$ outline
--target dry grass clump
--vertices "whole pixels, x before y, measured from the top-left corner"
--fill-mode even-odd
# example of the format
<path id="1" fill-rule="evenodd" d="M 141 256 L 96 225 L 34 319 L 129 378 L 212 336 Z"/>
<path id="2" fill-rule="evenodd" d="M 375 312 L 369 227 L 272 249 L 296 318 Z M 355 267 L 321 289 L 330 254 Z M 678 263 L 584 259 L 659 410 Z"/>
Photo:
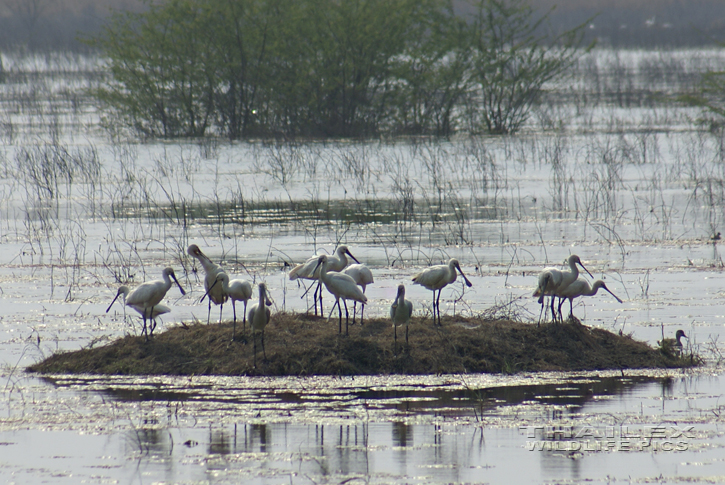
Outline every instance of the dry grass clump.
<path id="1" fill-rule="evenodd" d="M 379 318 L 366 320 L 364 325 L 351 326 L 349 335 L 338 335 L 337 322 L 303 314 L 275 314 L 265 333 L 266 361 L 258 341 L 257 367 L 253 367 L 253 348 L 249 328 L 245 335 L 246 341 L 231 342 L 231 324 L 200 324 L 175 326 L 147 341 L 143 337 L 127 336 L 106 346 L 56 354 L 28 368 L 31 372 L 154 375 L 313 375 L 485 373 L 511 373 L 523 371 L 553 371 L 674 367 L 686 367 L 700 364 L 698 356 L 681 357 L 659 351 L 642 342 L 604 330 L 583 326 L 576 318 L 562 324 L 536 325 L 507 320 L 485 320 L 481 318 L 444 317 L 442 327 L 435 327 L 430 319 L 416 318 L 411 320 L 409 346 L 405 348 L 404 329 L 399 326 L 397 352 L 393 344 L 393 329 L 390 320 Z"/>

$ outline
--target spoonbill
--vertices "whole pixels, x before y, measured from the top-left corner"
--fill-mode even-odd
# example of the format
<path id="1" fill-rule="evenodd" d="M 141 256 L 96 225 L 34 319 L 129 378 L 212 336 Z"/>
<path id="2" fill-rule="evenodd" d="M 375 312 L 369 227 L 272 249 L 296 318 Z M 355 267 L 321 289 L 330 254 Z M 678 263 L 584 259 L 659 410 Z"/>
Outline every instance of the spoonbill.
<path id="1" fill-rule="evenodd" d="M 319 276 L 320 281 L 324 284 L 328 291 L 335 296 L 339 314 L 339 333 L 341 333 L 342 325 L 342 314 L 339 302 L 341 297 L 346 308 L 346 335 L 348 332 L 348 326 L 349 318 L 348 309 L 346 303 L 347 299 L 358 301 L 365 305 L 367 298 L 355 281 L 352 277 L 346 274 L 337 272 L 328 272 L 330 258 L 325 255 L 318 256 L 318 265 L 320 267 Z M 316 267 L 313 271 L 317 271 Z M 334 304 L 332 309 L 334 311 Z"/>
<path id="2" fill-rule="evenodd" d="M 342 272 L 350 276 L 355 280 L 356 284 L 362 288 L 362 292 L 365 294 L 366 286 L 375 282 L 371 270 L 364 264 L 357 264 L 353 264 L 345 268 Z M 355 323 L 356 309 L 357 301 L 354 302 L 353 319 L 353 324 Z M 364 303 L 361 306 L 361 323 L 362 325 L 364 314 Z"/>
<path id="3" fill-rule="evenodd" d="M 158 305 L 165 296 L 172 285 L 171 278 L 176 284 L 183 296 L 185 292 L 176 278 L 173 268 L 167 266 L 162 273 L 162 279 L 143 283 L 127 294 L 124 292 L 119 291 L 111 304 L 118 298 L 119 294 L 123 293 L 125 297 L 125 304 L 130 307 L 141 313 L 143 320 L 143 332 L 148 340 L 147 325 L 147 319 L 153 319 L 154 307 Z"/>
<path id="4" fill-rule="evenodd" d="M 664 350 L 670 351 L 673 350 L 677 353 L 681 354 L 683 350 L 683 345 L 680 338 L 685 338 L 690 339 L 685 335 L 684 330 L 678 329 L 675 335 L 675 339 L 670 338 L 666 338 L 661 341 L 658 341 L 658 345 Z"/>
<path id="5" fill-rule="evenodd" d="M 319 257 L 317 255 L 310 258 L 305 262 L 294 267 L 289 273 L 289 279 L 294 280 L 298 279 L 319 280 L 319 271 L 317 270 Z M 346 245 L 339 245 L 333 256 L 328 256 L 329 263 L 328 270 L 338 272 L 343 270 L 348 264 L 347 255 L 357 263 L 360 263 L 350 252 Z M 318 298 L 320 303 L 320 315 L 324 315 L 322 308 L 322 294 L 318 285 L 314 293 L 313 297 L 315 305 L 315 315 L 317 315 L 317 304 Z"/>
<path id="6" fill-rule="evenodd" d="M 561 298 L 559 305 L 558 310 L 561 319 L 561 308 L 565 299 L 568 299 L 570 303 L 570 315 L 573 315 L 573 299 L 582 296 L 594 296 L 600 288 L 608 292 L 621 304 L 622 300 L 609 290 L 603 280 L 599 279 L 593 282 L 591 286 L 587 280 L 579 276 L 577 279 L 562 290 L 556 290 L 554 296 Z"/>
<path id="7" fill-rule="evenodd" d="M 228 296 L 221 285 L 211 290 L 217 279 L 217 275 L 225 272 L 222 268 L 210 260 L 200 249 L 196 244 L 192 244 L 187 248 L 187 253 L 198 260 L 205 272 L 204 287 L 206 292 L 209 296 L 208 307 L 208 325 L 210 322 L 210 314 L 212 302 L 217 305 L 220 305 L 220 312 L 219 323 L 221 324 L 223 308 L 223 304 L 227 301 Z"/>
<path id="8" fill-rule="evenodd" d="M 213 284 L 201 299 L 201 302 L 214 288 L 218 284 L 222 286 L 224 292 L 232 302 L 234 315 L 233 326 L 233 336 L 232 340 L 235 340 L 236 332 L 236 301 L 243 301 L 244 305 L 243 322 L 243 334 L 246 329 L 246 317 L 248 300 L 252 297 L 252 286 L 248 281 L 241 279 L 234 279 L 230 281 L 228 274 L 225 272 L 219 272 Z"/>
<path id="9" fill-rule="evenodd" d="M 133 305 L 129 305 L 125 302 L 130 292 L 130 288 L 124 285 L 118 288 L 118 292 L 105 312 L 108 313 L 113 305 L 115 303 L 119 296 L 123 295 L 124 303 L 124 315 L 125 313 L 125 306 L 129 306 L 138 312 L 142 317 L 144 313 L 144 306 Z M 153 331 L 156 327 L 156 317 L 163 314 L 169 313 L 171 309 L 165 305 L 157 304 L 152 308 L 150 316 L 153 325 L 152 325 L 149 333 L 152 335 Z"/>
<path id="10" fill-rule="evenodd" d="M 456 281 L 457 277 L 456 269 L 460 273 L 469 288 L 472 284 L 461 270 L 458 260 L 452 257 L 447 265 L 438 265 L 430 266 L 414 276 L 412 279 L 415 284 L 419 284 L 428 289 L 433 291 L 433 310 L 434 322 L 436 319 L 436 310 L 437 316 L 438 325 L 441 325 L 439 302 L 441 291 L 445 286 Z M 436 291 L 439 292 L 436 298 Z"/>
<path id="11" fill-rule="evenodd" d="M 571 271 L 563 271 L 554 267 L 546 267 L 539 275 L 537 288 L 532 296 L 539 296 L 538 302 L 544 309 L 544 300 L 545 296 L 552 295 L 551 306 L 553 318 L 555 318 L 554 307 L 554 294 L 558 291 L 563 291 L 567 286 L 576 281 L 579 275 L 578 264 L 593 278 L 590 272 L 583 264 L 578 255 L 572 254 L 567 260 Z"/>
<path id="12" fill-rule="evenodd" d="M 259 302 L 252 305 L 249 309 L 248 316 L 252 330 L 252 334 L 254 349 L 254 366 L 256 369 L 256 332 L 261 331 L 261 340 L 265 361 L 266 359 L 266 353 L 264 345 L 264 329 L 271 319 L 271 311 L 265 304 L 265 300 L 270 304 L 267 294 L 266 284 L 262 282 L 258 284 L 259 294 Z"/>
<path id="13" fill-rule="evenodd" d="M 397 326 L 400 324 L 405 324 L 406 332 L 406 348 L 408 345 L 408 324 L 413 312 L 413 303 L 405 299 L 405 286 L 401 283 L 398 287 L 397 295 L 391 307 L 390 312 L 391 319 L 393 320 L 394 332 L 394 348 L 397 353 Z"/>

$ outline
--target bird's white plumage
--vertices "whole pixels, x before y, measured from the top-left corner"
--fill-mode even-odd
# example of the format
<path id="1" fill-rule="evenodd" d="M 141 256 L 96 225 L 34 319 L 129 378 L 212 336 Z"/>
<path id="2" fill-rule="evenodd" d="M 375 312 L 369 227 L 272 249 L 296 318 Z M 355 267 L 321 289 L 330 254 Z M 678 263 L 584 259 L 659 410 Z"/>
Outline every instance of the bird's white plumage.
<path id="1" fill-rule="evenodd" d="M 450 259 L 449 264 L 431 266 L 421 271 L 413 277 L 413 282 L 422 286 L 430 290 L 438 290 L 456 281 L 457 277 L 457 269 L 470 287 L 471 286 L 469 281 L 465 276 L 460 268 L 459 262 L 455 259 Z"/>
<path id="2" fill-rule="evenodd" d="M 553 295 L 559 291 L 563 291 L 567 286 L 576 281 L 579 275 L 579 270 L 577 265 L 579 265 L 591 276 L 587 268 L 582 263 L 578 255 L 572 254 L 568 259 L 569 271 L 563 270 L 553 267 L 546 267 L 539 275 L 537 289 L 532 296 L 539 296 L 538 302 L 542 305 L 545 296 Z"/>
<path id="3" fill-rule="evenodd" d="M 137 305 L 130 305 L 126 300 L 131 290 L 128 286 L 122 285 L 124 286 L 119 287 L 118 291 L 114 299 L 105 312 L 107 313 L 115 302 L 118 297 L 123 295 L 124 299 L 124 306 L 128 306 L 143 316 L 144 312 L 144 307 Z M 149 318 L 154 319 L 158 316 L 164 314 L 168 313 L 172 310 L 170 308 L 162 304 L 156 304 L 152 309 Z"/>
<path id="4" fill-rule="evenodd" d="M 319 266 L 318 268 L 319 254 L 310 258 L 303 263 L 296 266 L 289 272 L 289 279 L 294 280 L 299 278 L 316 280 L 319 276 Z M 334 256 L 327 256 L 328 260 L 328 271 L 333 271 L 337 272 L 341 271 L 347 266 L 348 262 L 347 256 L 350 256 L 356 263 L 360 263 L 350 252 L 347 246 L 341 244 L 336 250 Z"/>
<path id="5" fill-rule="evenodd" d="M 336 305 L 338 306 L 340 331 L 341 333 L 342 314 L 340 306 L 341 297 L 346 307 L 346 326 L 348 322 L 347 315 L 347 308 L 345 300 L 351 300 L 358 301 L 364 304 L 367 303 L 367 298 L 361 289 L 352 277 L 346 274 L 337 272 L 328 272 L 329 264 L 329 258 L 325 255 L 318 256 L 319 279 L 329 292 L 332 293 L 336 300 Z"/>
<path id="6" fill-rule="evenodd" d="M 218 275 L 225 272 L 220 266 L 210 260 L 200 249 L 196 244 L 191 244 L 188 248 L 187 253 L 198 260 L 202 267 L 205 273 L 204 285 L 205 291 L 209 292 L 210 301 L 216 304 L 222 304 L 227 301 L 227 296 L 222 287 L 220 286 L 209 291 L 216 281 Z"/>
<path id="7" fill-rule="evenodd" d="M 585 279 L 579 276 L 577 279 L 562 290 L 556 290 L 553 295 L 562 299 L 562 301 L 559 305 L 559 313 L 561 313 L 561 303 L 563 303 L 564 299 L 568 299 L 570 303 L 570 313 L 573 313 L 573 299 L 583 296 L 594 296 L 600 288 L 608 292 L 621 304 L 622 300 L 609 290 L 604 281 L 600 279 L 594 281 L 592 285 Z"/>
<path id="8" fill-rule="evenodd" d="M 119 291 L 107 310 L 107 313 L 120 294 L 124 295 L 126 305 L 141 313 L 144 323 L 144 334 L 146 331 L 146 321 L 150 319 L 153 320 L 154 309 L 159 305 L 172 285 L 172 278 L 183 296 L 185 293 L 175 276 L 174 270 L 169 266 L 162 271 L 162 279 L 143 283 L 131 291 Z M 126 286 L 124 290 L 129 290 Z"/>
<path id="9" fill-rule="evenodd" d="M 364 264 L 357 263 L 348 266 L 341 272 L 355 279 L 356 284 L 362 288 L 363 293 L 365 293 L 367 285 L 374 283 L 374 278 L 371 270 Z M 353 314 L 353 323 L 355 322 L 356 306 L 357 302 L 355 302 Z M 363 303 L 361 314 L 361 323 L 364 313 L 364 305 Z"/>
<path id="10" fill-rule="evenodd" d="M 434 320 L 437 318 L 439 325 L 441 321 L 439 302 L 441 289 L 457 280 L 457 270 L 464 279 L 467 286 L 471 288 L 472 284 L 467 278 L 461 269 L 458 260 L 451 258 L 448 264 L 430 266 L 417 274 L 412 278 L 413 282 L 433 291 L 433 312 Z M 438 291 L 438 296 L 436 299 L 436 291 Z"/>
<path id="11" fill-rule="evenodd" d="M 271 310 L 267 307 L 270 303 L 267 295 L 266 284 L 261 282 L 258 286 L 259 294 L 259 301 L 250 307 L 248 313 L 248 317 L 252 330 L 252 334 L 254 349 L 254 365 L 256 368 L 256 332 L 261 332 L 262 345 L 264 354 L 266 360 L 266 352 L 264 349 L 264 329 L 271 319 Z M 267 305 L 264 304 L 266 300 Z"/>
<path id="12" fill-rule="evenodd" d="M 221 305 L 219 323 L 221 323 L 223 309 L 223 305 L 227 300 L 228 296 L 221 285 L 215 285 L 218 275 L 225 272 L 220 266 L 210 260 L 200 249 L 196 244 L 192 244 L 187 248 L 187 253 L 198 260 L 205 272 L 204 287 L 206 294 L 209 298 L 208 309 L 208 324 L 210 320 L 211 303 Z"/>
<path id="13" fill-rule="evenodd" d="M 357 285 L 361 286 L 364 292 L 367 285 L 374 283 L 374 278 L 372 272 L 369 267 L 364 264 L 357 263 L 347 266 L 342 272 L 353 278 Z"/>
<path id="14" fill-rule="evenodd" d="M 354 279 L 349 275 L 342 273 L 329 271 L 329 259 L 326 255 L 318 256 L 318 263 L 320 267 L 319 275 L 322 282 L 330 293 L 338 300 L 340 298 L 354 300 L 363 303 L 367 303 L 367 298 Z"/>

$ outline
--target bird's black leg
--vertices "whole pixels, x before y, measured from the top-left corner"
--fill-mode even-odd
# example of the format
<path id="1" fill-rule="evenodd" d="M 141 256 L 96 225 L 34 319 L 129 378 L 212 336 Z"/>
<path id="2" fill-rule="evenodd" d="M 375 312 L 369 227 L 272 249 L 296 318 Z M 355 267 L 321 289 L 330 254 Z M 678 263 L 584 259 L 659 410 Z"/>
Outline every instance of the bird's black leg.
<path id="1" fill-rule="evenodd" d="M 207 324 L 210 324 L 210 320 L 211 302 L 211 298 L 209 298 L 208 301 L 208 319 Z"/>
<path id="2" fill-rule="evenodd" d="M 339 316 L 339 334 L 341 334 L 342 322 L 342 316 L 341 307 L 339 304 L 339 297 L 336 301 L 336 304 L 338 308 Z"/>
<path id="3" fill-rule="evenodd" d="M 434 325 L 437 324 L 436 305 L 436 290 L 433 290 L 433 303 L 432 307 L 433 309 Z"/>
<path id="4" fill-rule="evenodd" d="M 569 300 L 570 302 L 570 317 L 573 317 L 573 299 L 570 298 Z"/>
<path id="5" fill-rule="evenodd" d="M 439 289 L 438 291 L 438 295 L 436 301 L 436 305 L 438 316 L 438 325 L 441 326 L 442 324 L 440 312 L 440 302 L 439 304 L 442 289 Z"/>
<path id="6" fill-rule="evenodd" d="M 233 336 L 232 341 L 236 340 L 235 339 L 236 333 L 236 309 L 235 300 L 232 300 L 233 310 Z"/>
<path id="7" fill-rule="evenodd" d="M 552 321 L 555 322 L 556 322 L 555 303 L 555 298 L 552 294 L 550 304 L 552 315 Z"/>
<path id="8" fill-rule="evenodd" d="M 348 308 L 346 304 L 346 299 L 343 298 L 343 303 L 346 309 L 346 335 L 350 334 L 349 333 L 349 315 Z"/>

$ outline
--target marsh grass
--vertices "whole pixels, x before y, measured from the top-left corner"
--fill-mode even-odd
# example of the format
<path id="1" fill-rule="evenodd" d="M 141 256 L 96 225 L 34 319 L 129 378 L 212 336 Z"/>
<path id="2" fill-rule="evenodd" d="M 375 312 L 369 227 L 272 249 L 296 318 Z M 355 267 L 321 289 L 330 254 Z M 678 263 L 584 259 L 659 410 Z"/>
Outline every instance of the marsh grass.
<path id="1" fill-rule="evenodd" d="M 299 314 L 277 313 L 265 331 L 266 361 L 258 344 L 258 366 L 254 368 L 251 339 L 248 327 L 244 342 L 231 342 L 231 322 L 222 325 L 180 324 L 156 335 L 148 342 L 141 336 L 127 336 L 105 346 L 55 354 L 27 369 L 31 372 L 160 375 L 324 375 L 433 374 L 489 372 L 560 371 L 665 367 L 688 367 L 702 363 L 697 356 L 680 357 L 660 352 L 644 343 L 600 329 L 583 326 L 577 319 L 571 319 L 563 324 L 536 325 L 507 320 L 487 320 L 480 317 L 444 317 L 442 327 L 435 327 L 430 319 L 414 318 L 410 324 L 409 347 L 399 340 L 397 355 L 393 345 L 393 329 L 388 319 L 371 318 L 363 325 L 351 326 L 349 336 L 338 335 L 336 322 Z"/>

